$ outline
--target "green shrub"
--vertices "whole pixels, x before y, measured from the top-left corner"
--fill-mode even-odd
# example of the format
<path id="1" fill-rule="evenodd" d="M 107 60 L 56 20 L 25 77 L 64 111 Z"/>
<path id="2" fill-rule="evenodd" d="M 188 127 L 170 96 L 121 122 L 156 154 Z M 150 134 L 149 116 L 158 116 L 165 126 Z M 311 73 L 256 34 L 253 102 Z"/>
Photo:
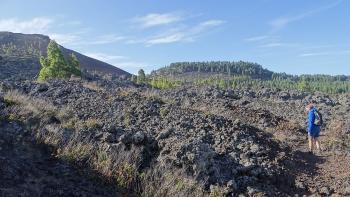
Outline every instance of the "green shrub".
<path id="1" fill-rule="evenodd" d="M 77 76 L 81 76 L 81 72 L 79 67 L 79 63 L 75 55 L 71 54 L 68 59 L 68 61 L 66 61 L 58 45 L 55 41 L 51 40 L 47 48 L 47 57 L 41 57 L 40 60 L 42 67 L 39 74 L 38 79 L 40 81 L 57 78 L 60 79 L 66 79 L 70 77 L 73 75 Z"/>

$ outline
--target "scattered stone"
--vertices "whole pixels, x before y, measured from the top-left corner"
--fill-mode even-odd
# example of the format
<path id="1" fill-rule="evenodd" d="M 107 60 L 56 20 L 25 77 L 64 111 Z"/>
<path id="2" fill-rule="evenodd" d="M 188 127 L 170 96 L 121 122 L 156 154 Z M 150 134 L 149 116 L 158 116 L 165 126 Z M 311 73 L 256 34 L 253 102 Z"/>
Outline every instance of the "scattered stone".
<path id="1" fill-rule="evenodd" d="M 158 138 L 157 136 L 157 140 L 159 140 L 167 138 L 170 136 L 174 129 L 172 128 L 168 129 L 167 129 L 159 133 Z"/>
<path id="2" fill-rule="evenodd" d="M 60 109 L 67 108 L 73 112 L 69 119 L 73 122 L 70 126 L 66 120 L 60 122 L 55 120 L 47 121 L 39 120 L 30 113 L 22 113 L 24 118 L 40 122 L 40 129 L 35 133 L 42 141 L 62 150 L 70 143 L 83 143 L 82 148 L 76 151 L 82 156 L 82 164 L 96 154 L 96 150 L 105 150 L 106 155 L 100 155 L 103 159 L 110 158 L 114 161 L 124 160 L 137 167 L 138 172 L 145 173 L 149 170 L 162 169 L 155 174 L 166 183 L 166 174 L 175 174 L 178 179 L 190 180 L 208 194 L 217 190 L 229 196 L 237 196 L 241 193 L 252 195 L 282 196 L 293 190 L 306 192 L 306 183 L 295 181 L 295 188 L 291 185 L 295 174 L 289 174 L 292 167 L 298 168 L 300 158 L 291 158 L 292 152 L 287 148 L 298 145 L 305 140 L 305 130 L 302 126 L 305 120 L 304 106 L 313 98 L 305 98 L 305 94 L 270 90 L 256 92 L 252 90 L 241 90 L 227 91 L 211 88 L 180 87 L 174 90 L 159 90 L 152 92 L 145 86 L 127 87 L 123 84 L 99 83 L 102 90 L 98 93 L 82 85 L 83 81 L 53 81 L 47 82 L 48 89 L 35 82 L 17 83 L 9 83 L 8 87 L 17 89 L 22 93 L 45 101 Z M 348 113 L 343 107 L 350 103 L 350 99 L 343 96 L 342 100 L 333 98 L 326 99 L 322 97 L 316 101 L 321 102 L 326 123 L 334 126 L 330 119 L 333 114 L 346 117 Z M 318 185 L 315 191 L 329 196 L 334 192 L 331 186 L 322 188 Z M 347 123 L 345 120 L 337 135 L 349 135 Z M 5 110 L 0 108 L 1 118 L 13 112 L 21 113 L 5 106 Z M 60 117 L 53 112 L 39 112 L 47 120 L 51 117 Z M 327 104 L 332 100 L 339 102 L 340 106 L 331 107 Z M 289 185 L 291 190 L 281 190 L 280 185 Z M 114 173 L 107 164 L 104 173 Z M 61 129 L 63 124 L 67 124 L 68 131 Z M 87 129 L 84 125 L 88 121 L 92 126 Z M 93 153 L 82 154 L 91 148 Z M 284 99 L 283 103 L 275 101 L 279 98 Z M 22 140 L 28 133 L 17 139 Z M 179 181 L 178 187 L 184 188 Z M 159 112 L 166 108 L 166 113 Z M 12 132 L 17 132 L 15 125 Z M 173 193 L 168 196 L 177 196 Z M 164 187 L 160 182 L 159 187 Z M 327 125 L 326 129 L 332 129 Z"/>
<path id="3" fill-rule="evenodd" d="M 43 92 L 48 90 L 49 88 L 48 84 L 44 83 L 39 83 L 38 86 L 37 86 L 35 91 L 39 92 Z"/>
<path id="4" fill-rule="evenodd" d="M 139 131 L 138 133 L 137 131 L 137 133 L 133 135 L 133 143 L 137 145 L 142 144 L 146 138 L 145 134 L 144 133 Z"/>
<path id="5" fill-rule="evenodd" d="M 126 133 L 122 135 L 121 135 L 118 140 L 124 144 L 130 144 L 132 141 L 132 135 L 130 133 Z"/>
<path id="6" fill-rule="evenodd" d="M 319 193 L 329 196 L 331 192 L 329 188 L 327 187 L 322 187 L 319 191 L 321 192 Z"/>
<path id="7" fill-rule="evenodd" d="M 296 180 L 295 183 L 296 188 L 298 188 L 304 190 L 306 189 L 306 187 L 304 183 L 302 181 Z"/>
<path id="8" fill-rule="evenodd" d="M 290 97 L 291 97 L 289 93 L 285 91 L 283 91 L 279 93 L 279 98 L 280 98 L 285 101 L 286 100 L 290 99 Z"/>
<path id="9" fill-rule="evenodd" d="M 115 135 L 110 133 L 104 132 L 101 138 L 101 141 L 110 143 L 114 143 L 118 142 L 118 140 Z"/>

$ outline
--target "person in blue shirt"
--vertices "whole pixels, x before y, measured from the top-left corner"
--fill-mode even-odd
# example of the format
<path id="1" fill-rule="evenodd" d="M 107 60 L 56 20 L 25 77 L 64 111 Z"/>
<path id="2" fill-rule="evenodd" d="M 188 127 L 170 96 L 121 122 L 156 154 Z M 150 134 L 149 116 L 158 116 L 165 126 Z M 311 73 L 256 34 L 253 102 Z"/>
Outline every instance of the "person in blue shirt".
<path id="1" fill-rule="evenodd" d="M 318 151 L 322 150 L 320 148 L 320 143 L 318 139 L 318 138 L 320 135 L 321 125 L 319 125 L 315 124 L 315 120 L 317 123 L 317 118 L 319 117 L 316 117 L 317 113 L 316 114 L 317 110 L 316 107 L 312 104 L 308 104 L 305 109 L 308 114 L 307 127 L 309 143 L 309 153 L 312 153 L 315 145 Z"/>

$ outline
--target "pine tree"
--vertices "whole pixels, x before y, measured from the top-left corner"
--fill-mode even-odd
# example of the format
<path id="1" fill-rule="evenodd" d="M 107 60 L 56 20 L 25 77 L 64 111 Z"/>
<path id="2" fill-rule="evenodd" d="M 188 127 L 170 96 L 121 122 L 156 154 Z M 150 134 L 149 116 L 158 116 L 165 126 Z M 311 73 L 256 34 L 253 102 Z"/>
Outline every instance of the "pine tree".
<path id="1" fill-rule="evenodd" d="M 67 63 L 58 45 L 55 41 L 51 40 L 47 48 L 47 57 L 41 57 L 40 60 L 42 67 L 39 74 L 38 79 L 40 81 L 57 78 L 60 79 L 67 79 L 73 74 L 77 76 L 81 76 L 81 71 L 79 67 L 79 63 L 75 55 L 71 54 L 69 58 Z"/>
<path id="2" fill-rule="evenodd" d="M 79 62 L 77 58 L 74 53 L 71 53 L 71 54 L 68 59 L 68 64 L 70 71 L 70 73 L 76 76 L 82 77 L 81 76 L 82 74 L 80 69 Z"/>
<path id="3" fill-rule="evenodd" d="M 138 71 L 137 82 L 139 84 L 141 84 L 146 82 L 146 78 L 145 73 L 143 69 L 141 69 Z"/>

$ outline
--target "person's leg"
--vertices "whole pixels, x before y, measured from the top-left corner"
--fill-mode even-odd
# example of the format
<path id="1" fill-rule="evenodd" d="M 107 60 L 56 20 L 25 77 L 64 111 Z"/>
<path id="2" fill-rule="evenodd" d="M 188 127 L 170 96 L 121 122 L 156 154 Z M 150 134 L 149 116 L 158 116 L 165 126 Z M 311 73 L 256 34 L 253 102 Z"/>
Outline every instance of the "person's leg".
<path id="1" fill-rule="evenodd" d="M 318 139 L 319 138 L 315 138 L 315 142 L 316 148 L 319 152 L 321 149 L 320 150 L 321 146 L 320 148 L 320 143 Z"/>
<path id="2" fill-rule="evenodd" d="M 316 129 L 316 132 L 314 138 L 315 142 L 315 146 L 318 151 L 320 151 L 320 144 L 319 140 L 320 132 L 321 127 L 319 125 Z"/>
<path id="3" fill-rule="evenodd" d="M 312 150 L 314 151 L 316 146 L 316 142 L 315 137 L 312 137 Z"/>
<path id="4" fill-rule="evenodd" d="M 309 135 L 308 137 L 309 143 L 309 152 L 312 152 L 313 148 L 313 140 L 312 136 Z"/>

